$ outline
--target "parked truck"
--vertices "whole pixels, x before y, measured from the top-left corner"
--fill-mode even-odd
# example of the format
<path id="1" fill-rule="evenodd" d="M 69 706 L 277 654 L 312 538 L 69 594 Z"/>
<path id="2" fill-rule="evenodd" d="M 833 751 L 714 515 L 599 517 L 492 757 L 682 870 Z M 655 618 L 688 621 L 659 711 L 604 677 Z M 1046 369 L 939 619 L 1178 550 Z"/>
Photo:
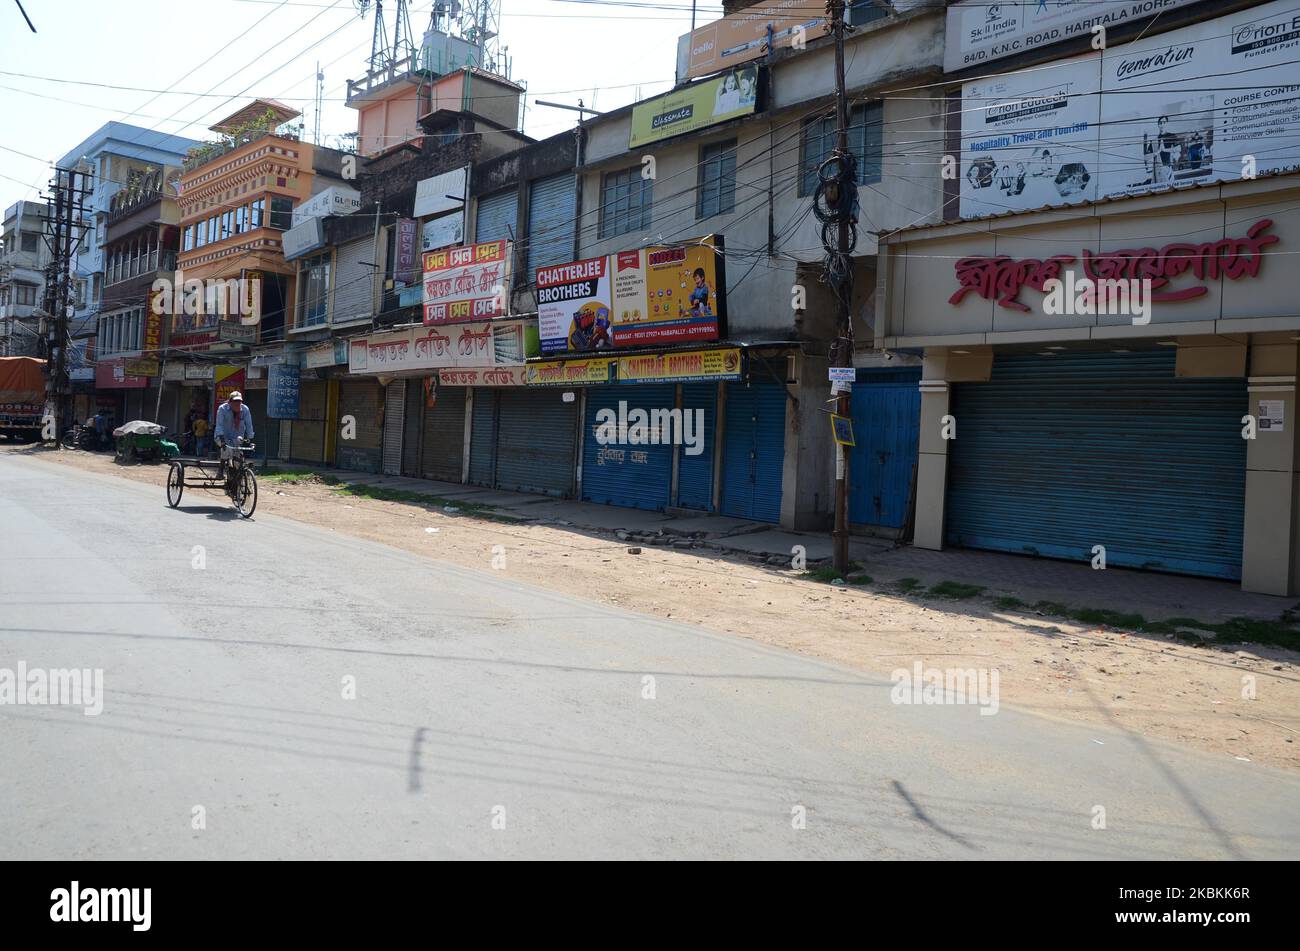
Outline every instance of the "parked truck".
<path id="1" fill-rule="evenodd" d="M 47 361 L 31 357 L 19 356 L 15 357 L 0 357 L 0 437 L 25 441 L 36 441 L 41 438 L 44 412 L 47 398 L 45 369 Z"/>

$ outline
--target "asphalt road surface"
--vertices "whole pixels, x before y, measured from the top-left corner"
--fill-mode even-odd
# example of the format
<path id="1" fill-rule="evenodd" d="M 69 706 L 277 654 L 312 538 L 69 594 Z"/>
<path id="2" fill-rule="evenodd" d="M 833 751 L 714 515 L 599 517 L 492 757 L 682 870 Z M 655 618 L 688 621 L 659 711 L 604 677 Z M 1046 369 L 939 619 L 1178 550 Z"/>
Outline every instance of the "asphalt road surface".
<path id="1" fill-rule="evenodd" d="M 0 457 L 0 669 L 103 669 L 102 713 L 55 705 L 0 705 L 0 858 L 962 858 L 1295 858 L 1300 856 L 1300 777 L 1261 766 L 1182 750 L 1119 732 L 1069 725 L 1006 708 L 986 717 L 973 705 L 894 705 L 889 681 L 781 651 L 529 587 L 484 564 L 470 567 L 439 562 L 269 515 L 239 522 L 217 495 L 187 494 L 181 510 L 166 509 L 162 486 L 151 487 L 8 455 Z"/>

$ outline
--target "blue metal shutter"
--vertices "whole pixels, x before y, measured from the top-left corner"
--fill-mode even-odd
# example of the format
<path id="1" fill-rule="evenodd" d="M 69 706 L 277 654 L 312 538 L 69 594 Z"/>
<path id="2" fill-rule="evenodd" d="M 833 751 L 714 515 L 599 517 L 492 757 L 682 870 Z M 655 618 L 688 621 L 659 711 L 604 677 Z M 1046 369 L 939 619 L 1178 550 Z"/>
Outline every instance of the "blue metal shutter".
<path id="1" fill-rule="evenodd" d="M 726 427 L 723 456 L 722 512 L 727 515 L 760 521 L 780 522 L 783 479 L 786 394 L 784 386 L 768 383 L 727 383 Z"/>
<path id="2" fill-rule="evenodd" d="M 331 320 L 337 324 L 371 316 L 375 309 L 373 304 L 376 276 L 376 269 L 371 265 L 376 259 L 374 238 L 370 236 L 338 247 L 333 271 L 334 291 Z"/>
<path id="3" fill-rule="evenodd" d="M 572 172 L 534 181 L 530 186 L 528 217 L 527 274 L 530 281 L 538 268 L 570 262 L 574 256 L 574 233 L 576 213 L 576 181 Z"/>
<path id="4" fill-rule="evenodd" d="M 703 426 L 701 441 L 702 451 L 697 455 L 688 455 L 685 445 L 679 448 L 677 505 L 684 508 L 712 511 L 714 456 L 714 440 L 716 417 L 717 384 L 704 382 L 682 384 L 682 403 L 683 415 L 702 410 Z"/>
<path id="5" fill-rule="evenodd" d="M 509 490 L 535 492 L 564 497 L 572 496 L 576 468 L 577 402 L 564 403 L 560 388 L 500 389 L 496 465 L 496 487 Z"/>
<path id="6" fill-rule="evenodd" d="M 610 409 L 617 415 L 620 401 L 626 401 L 629 414 L 634 410 L 672 409 L 675 405 L 675 384 L 639 384 L 596 387 L 588 389 L 583 469 L 583 500 L 620 506 L 661 511 L 669 505 L 673 445 L 631 445 L 624 442 L 602 445 L 596 439 L 597 415 L 600 409 Z"/>
<path id="7" fill-rule="evenodd" d="M 489 388 L 479 388 L 474 391 L 474 397 L 471 422 L 471 435 L 469 481 L 474 484 L 484 486 L 494 486 L 494 462 L 496 454 L 496 427 L 497 391 Z"/>
<path id="8" fill-rule="evenodd" d="M 901 529 L 907 519 L 913 472 L 918 453 L 921 372 L 919 368 L 859 370 L 851 397 L 851 411 L 856 445 L 850 449 L 849 520 L 857 524 Z"/>
<path id="9" fill-rule="evenodd" d="M 957 437 L 950 446 L 946 535 L 950 544 L 1089 561 L 1095 544 L 1105 546 L 1107 564 L 1234 579 L 1241 577 L 1246 447 L 1239 420 L 1249 407 L 1245 379 L 1175 378 L 1174 351 L 1125 354 L 1061 354 L 1055 357 L 1009 356 L 995 360 L 990 383 L 954 385 L 951 413 L 956 417 Z"/>
<path id="10" fill-rule="evenodd" d="M 480 243 L 513 238 L 516 233 L 518 194 L 514 188 L 478 199 L 475 229 L 475 242 Z"/>

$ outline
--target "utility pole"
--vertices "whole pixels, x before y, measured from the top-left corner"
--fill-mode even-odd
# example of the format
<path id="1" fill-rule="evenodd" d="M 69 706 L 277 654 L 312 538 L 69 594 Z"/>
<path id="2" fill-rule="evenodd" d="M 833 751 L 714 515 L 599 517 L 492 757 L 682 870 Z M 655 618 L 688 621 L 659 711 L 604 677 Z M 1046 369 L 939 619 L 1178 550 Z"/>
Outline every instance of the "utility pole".
<path id="1" fill-rule="evenodd" d="M 838 332 L 830 354 L 830 365 L 843 368 L 852 366 L 854 345 L 851 312 L 853 282 L 851 253 L 857 238 L 853 230 L 856 217 L 856 161 L 849 149 L 848 134 L 849 113 L 845 85 L 844 40 L 847 27 L 845 21 L 845 0 L 827 0 L 827 12 L 834 38 L 835 51 L 837 139 L 834 153 L 836 178 L 833 188 L 827 188 L 828 205 L 833 207 L 838 230 L 836 248 L 828 251 L 827 280 L 836 298 Z M 835 445 L 836 457 L 835 510 L 833 534 L 833 566 L 843 576 L 849 569 L 848 518 L 849 457 L 844 445 L 837 440 Z M 836 414 L 843 417 L 851 416 L 851 397 L 842 388 L 838 395 Z"/>
<path id="2" fill-rule="evenodd" d="M 46 217 L 46 239 L 51 255 L 42 307 L 54 324 L 41 336 L 42 356 L 48 361 L 49 393 L 54 406 L 55 438 L 59 438 L 66 415 L 70 391 L 68 353 L 70 342 L 70 318 L 73 307 L 73 267 L 79 243 L 79 232 L 84 206 L 81 198 L 89 191 L 78 183 L 78 176 L 85 177 L 74 168 L 68 169 L 56 166 L 49 205 L 50 212 Z"/>

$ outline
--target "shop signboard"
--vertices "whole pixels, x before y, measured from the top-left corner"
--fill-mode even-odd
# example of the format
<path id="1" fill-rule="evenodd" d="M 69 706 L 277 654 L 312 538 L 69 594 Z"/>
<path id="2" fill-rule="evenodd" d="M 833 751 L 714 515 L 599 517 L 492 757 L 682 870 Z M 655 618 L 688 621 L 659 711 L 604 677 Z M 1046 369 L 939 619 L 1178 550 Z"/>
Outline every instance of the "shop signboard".
<path id="1" fill-rule="evenodd" d="M 502 365 L 518 365 L 525 333 L 522 321 L 510 321 L 503 324 L 482 322 L 440 327 L 418 327 L 355 338 L 349 342 L 349 372 L 353 374 L 388 374 L 447 368 L 489 368 Z"/>
<path id="2" fill-rule="evenodd" d="M 754 114 L 758 107 L 759 79 L 757 65 L 750 65 L 645 101 L 633 107 L 629 148 L 635 148 L 679 135 L 697 131 L 734 119 Z"/>
<path id="3" fill-rule="evenodd" d="M 412 285 L 420 282 L 420 256 L 417 246 L 418 224 L 415 219 L 403 218 L 396 222 L 396 256 L 395 279 L 398 285 Z"/>
<path id="4" fill-rule="evenodd" d="M 725 333 L 726 289 L 723 236 L 712 235 L 675 244 L 648 247 L 536 270 L 539 333 L 542 353 L 597 351 L 618 347 L 667 345 L 718 340 Z"/>
<path id="5" fill-rule="evenodd" d="M 526 384 L 532 386 L 558 386 L 603 384 L 611 382 L 616 361 L 607 357 L 594 357 L 587 359 L 542 361 L 529 363 L 526 367 Z"/>
<path id="6" fill-rule="evenodd" d="M 618 357 L 617 374 L 619 383 L 679 382 L 737 380 L 741 378 L 741 354 L 738 348 L 713 350 L 675 351 L 659 354 L 641 354 Z"/>
<path id="7" fill-rule="evenodd" d="M 525 378 L 524 368 L 519 366 L 500 366 L 491 368 L 449 369 L 439 370 L 438 379 L 440 386 L 467 386 L 471 387 L 488 386 L 519 386 L 524 384 Z"/>
<path id="8" fill-rule="evenodd" d="M 424 303 L 424 323 L 428 325 L 500 317 L 507 314 L 510 279 L 511 242 L 507 240 L 489 242 L 427 252 L 423 255 Z"/>
<path id="9" fill-rule="evenodd" d="M 960 185 L 963 218 L 1138 194 L 1160 188 L 1245 179 L 1295 166 L 1300 152 L 1300 97 L 1296 93 L 1295 52 L 1300 45 L 1300 1 L 1279 0 L 1054 64 L 970 82 L 963 86 Z"/>
<path id="10" fill-rule="evenodd" d="M 764 0 L 760 4 L 731 14 L 681 36 L 678 42 L 677 82 L 703 76 L 766 57 L 769 45 L 774 49 L 802 46 L 829 33 L 829 23 L 822 9 L 803 0 Z"/>
<path id="11" fill-rule="evenodd" d="M 1036 0 L 1032 2 L 990 2 L 986 0 L 961 0 L 948 6 L 944 63 L 945 73 L 990 63 L 995 60 L 1043 48 L 1072 39 L 1093 39 L 1095 26 L 1115 27 L 1124 24 L 1137 24 L 1179 7 L 1191 5 L 1199 0 Z"/>
<path id="12" fill-rule="evenodd" d="M 225 365 L 216 365 L 214 369 L 215 399 L 214 408 L 227 401 L 232 392 L 245 389 L 246 375 L 245 368 L 241 366 Z"/>
<path id="13" fill-rule="evenodd" d="M 267 389 L 268 393 L 267 416 L 276 419 L 296 419 L 299 412 L 300 374 L 299 367 L 295 364 L 273 364 L 268 367 Z"/>
<path id="14" fill-rule="evenodd" d="M 145 376 L 127 373 L 126 362 L 125 358 L 114 358 L 107 360 L 101 360 L 96 363 L 95 372 L 95 386 L 100 389 L 114 389 L 143 388 L 147 386 L 149 379 Z"/>

